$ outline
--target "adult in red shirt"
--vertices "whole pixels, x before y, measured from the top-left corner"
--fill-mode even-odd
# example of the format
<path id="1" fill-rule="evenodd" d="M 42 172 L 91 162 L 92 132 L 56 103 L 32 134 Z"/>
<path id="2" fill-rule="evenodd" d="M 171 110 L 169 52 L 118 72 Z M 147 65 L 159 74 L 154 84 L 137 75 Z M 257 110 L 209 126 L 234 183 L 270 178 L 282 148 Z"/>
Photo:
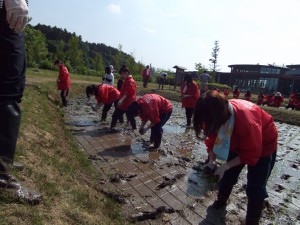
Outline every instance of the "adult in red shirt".
<path id="1" fill-rule="evenodd" d="M 117 103 L 117 105 L 113 114 L 110 129 L 111 127 L 111 130 L 115 128 L 117 121 L 121 119 L 126 112 L 129 105 L 136 100 L 136 83 L 132 76 L 131 74 L 130 76 L 130 72 L 126 65 L 123 65 L 119 72 L 119 73 L 122 77 L 124 79 L 120 90 L 120 98 Z M 136 129 L 136 127 L 135 120 L 129 120 L 128 115 L 127 118 L 130 123 L 131 123 L 132 129 Z"/>
<path id="2" fill-rule="evenodd" d="M 274 94 L 270 93 L 272 94 L 270 94 L 266 96 L 266 100 L 263 104 L 263 105 L 267 104 L 267 106 L 273 106 L 273 100 Z"/>
<path id="3" fill-rule="evenodd" d="M 280 92 L 277 92 L 273 98 L 273 107 L 275 107 L 279 108 L 280 107 L 284 100 L 284 99 L 281 94 Z"/>
<path id="4" fill-rule="evenodd" d="M 155 149 L 159 147 L 161 143 L 163 131 L 163 127 L 170 117 L 172 113 L 172 105 L 170 101 L 157 94 L 146 94 L 130 105 L 128 109 L 128 117 L 133 118 L 139 115 L 142 121 L 138 132 L 142 135 L 146 133 L 147 130 L 151 129 L 150 142 L 150 147 Z M 151 123 L 146 127 L 145 126 L 148 121 Z"/>
<path id="5" fill-rule="evenodd" d="M 71 83 L 70 82 L 70 76 L 67 68 L 60 60 L 56 60 L 53 64 L 59 68 L 59 74 L 57 80 L 57 89 L 61 91 L 60 95 L 61 97 L 63 106 L 67 107 L 67 102 L 66 97 L 68 96 Z"/>
<path id="6" fill-rule="evenodd" d="M 225 88 L 223 94 L 224 92 L 224 96 L 228 99 L 229 93 L 230 95 L 230 90 L 227 88 Z"/>
<path id="7" fill-rule="evenodd" d="M 97 111 L 103 104 L 104 106 L 102 112 L 101 121 L 106 121 L 108 111 L 111 109 L 113 102 L 116 105 L 117 102 L 120 97 L 120 92 L 115 88 L 110 85 L 106 84 L 103 84 L 99 85 L 91 85 L 86 88 L 86 94 L 89 99 L 91 97 L 89 96 L 94 96 L 97 101 L 97 105 L 92 110 Z"/>
<path id="8" fill-rule="evenodd" d="M 257 105 L 262 105 L 263 104 L 266 97 L 263 93 L 259 93 L 257 101 Z"/>
<path id="9" fill-rule="evenodd" d="M 182 107 L 185 108 L 186 114 L 187 125 L 185 126 L 189 127 L 191 126 L 191 122 L 193 114 L 194 107 L 198 98 L 199 98 L 200 94 L 199 88 L 198 86 L 193 80 L 191 75 L 186 75 L 184 78 L 184 83 L 180 89 L 182 101 Z"/>
<path id="10" fill-rule="evenodd" d="M 233 94 L 233 98 L 238 99 L 240 94 L 240 91 L 238 87 L 237 86 L 234 90 Z"/>
<path id="11" fill-rule="evenodd" d="M 148 64 L 143 70 L 142 72 L 143 82 L 143 87 L 146 88 L 147 88 L 147 85 L 151 76 L 151 70 Z"/>
<path id="12" fill-rule="evenodd" d="M 247 101 L 251 101 L 251 95 L 250 91 L 247 91 L 244 96 L 244 99 Z"/>
<path id="13" fill-rule="evenodd" d="M 228 101 L 227 99 L 216 92 L 209 91 L 206 96 L 198 100 L 195 107 L 194 124 L 196 134 L 198 138 L 202 131 L 211 140 L 206 142 L 209 153 L 209 161 L 208 165 L 210 168 L 214 166 L 216 157 L 213 147 L 217 136 L 219 140 L 218 132 L 232 119 L 232 114 L 234 117 L 234 122 L 232 132 L 228 137 L 229 143 L 228 147 L 229 153 L 226 163 L 222 165 L 217 169 L 215 174 L 219 176 L 220 180 L 220 184 L 218 198 L 211 207 L 218 209 L 226 206 L 228 200 L 234 185 L 237 183 L 239 175 L 245 165 L 248 167 L 247 182 L 247 187 L 246 191 L 248 199 L 246 222 L 247 225 L 258 225 L 264 203 L 264 199 L 268 197 L 266 190 L 266 184 L 275 163 L 277 146 L 277 139 L 278 135 L 276 127 L 272 117 L 258 106 L 248 101 L 233 99 Z M 224 145 L 222 151 L 227 149 Z"/>
<path id="14" fill-rule="evenodd" d="M 294 101 L 294 105 L 293 109 L 296 110 L 300 110 L 300 93 L 298 93 L 294 95 L 296 96 Z"/>

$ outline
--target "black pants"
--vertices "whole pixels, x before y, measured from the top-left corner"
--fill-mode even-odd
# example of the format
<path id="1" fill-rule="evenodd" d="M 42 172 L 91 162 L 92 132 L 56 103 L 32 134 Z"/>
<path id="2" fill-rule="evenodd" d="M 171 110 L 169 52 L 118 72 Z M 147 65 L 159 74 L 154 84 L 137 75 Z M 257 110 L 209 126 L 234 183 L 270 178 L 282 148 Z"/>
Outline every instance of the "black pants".
<path id="1" fill-rule="evenodd" d="M 186 114 L 187 126 L 190 126 L 191 124 L 191 122 L 193 114 L 194 109 L 192 108 L 185 108 Z"/>
<path id="2" fill-rule="evenodd" d="M 150 143 L 153 143 L 155 148 L 158 148 L 160 146 L 162 138 L 163 130 L 163 128 L 162 128 L 169 119 L 172 113 L 172 110 L 167 113 L 163 114 L 160 115 L 160 122 L 151 128 Z"/>
<path id="3" fill-rule="evenodd" d="M 0 9 L 0 119 L 0 158 L 9 163 L 12 163 L 14 158 L 21 118 L 21 112 L 18 104 L 21 100 L 25 85 L 25 75 L 26 67 L 25 56 L 24 37 L 23 32 L 17 33 L 10 30 L 6 21 L 6 13 L 4 9 Z M 0 172 L 3 172 L 4 168 L 0 167 Z"/>
<path id="4" fill-rule="evenodd" d="M 149 78 L 147 75 L 143 80 L 143 87 L 146 88 L 147 88 L 148 80 L 149 82 Z"/>
<path id="5" fill-rule="evenodd" d="M 285 108 L 287 109 L 292 108 L 292 110 L 295 110 L 295 105 L 293 104 L 288 104 Z"/>
<path id="6" fill-rule="evenodd" d="M 104 105 L 104 106 L 102 110 L 102 114 L 101 121 L 106 121 L 108 111 L 110 110 L 113 104 L 114 104 L 115 108 L 117 107 L 117 102 L 119 101 L 115 101 L 114 103 Z M 118 118 L 118 119 L 120 123 L 124 123 L 124 120 L 123 115 Z"/>
<path id="7" fill-rule="evenodd" d="M 247 182 L 247 186 L 246 193 L 248 198 L 247 217 L 251 218 L 255 218 L 260 217 L 263 205 L 264 199 L 268 197 L 266 189 L 266 184 L 268 180 L 275 163 L 276 157 L 276 151 L 272 155 L 265 157 L 260 158 L 256 165 L 252 166 L 248 165 Z M 227 201 L 232 190 L 234 185 L 237 183 L 239 175 L 243 169 L 244 165 L 239 165 L 230 169 L 225 172 L 223 177 L 221 180 L 219 189 L 218 198 L 222 200 Z M 237 156 L 237 154 L 230 152 L 227 162 L 231 160 Z"/>
<path id="8" fill-rule="evenodd" d="M 123 117 L 124 114 L 126 113 L 127 121 L 129 121 L 132 127 L 132 129 L 136 129 L 136 122 L 134 117 L 129 117 L 127 113 L 126 112 L 127 111 L 122 110 L 117 107 L 116 107 L 114 112 L 112 116 L 111 126 L 109 127 L 113 128 L 115 127 L 118 120 L 122 123 L 124 122 Z"/>
<path id="9" fill-rule="evenodd" d="M 69 92 L 69 90 L 65 90 L 61 90 L 60 96 L 61 96 L 63 106 L 67 106 L 68 104 L 66 98 L 68 96 Z M 65 92 L 66 91 L 66 94 L 64 94 Z"/>
<path id="10" fill-rule="evenodd" d="M 164 89 L 165 79 L 164 78 L 160 78 L 159 81 L 159 85 L 158 89 L 164 90 L 162 89 Z"/>

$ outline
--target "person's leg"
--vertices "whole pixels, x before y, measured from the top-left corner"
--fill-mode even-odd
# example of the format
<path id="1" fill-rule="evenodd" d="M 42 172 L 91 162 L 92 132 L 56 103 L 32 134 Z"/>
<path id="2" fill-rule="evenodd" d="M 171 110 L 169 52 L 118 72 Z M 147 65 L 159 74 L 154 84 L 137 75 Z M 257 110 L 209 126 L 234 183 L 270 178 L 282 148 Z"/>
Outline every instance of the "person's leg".
<path id="1" fill-rule="evenodd" d="M 118 120 L 120 123 L 124 123 L 124 119 L 123 115 L 120 115 L 118 119 Z M 118 100 L 114 102 L 114 106 L 116 110 L 117 107 L 117 104 L 119 100 Z"/>
<path id="2" fill-rule="evenodd" d="M 164 125 L 169 119 L 172 113 L 172 109 L 170 112 L 163 114 L 160 115 L 160 122 L 153 127 L 151 129 L 151 136 L 153 140 L 154 146 L 154 148 L 156 148 L 160 147 L 161 141 L 162 140 L 163 128 L 162 128 Z"/>
<path id="3" fill-rule="evenodd" d="M 111 129 L 115 128 L 116 124 L 120 117 L 123 117 L 123 114 L 126 112 L 122 110 L 117 107 L 116 107 L 114 112 L 112 116 L 111 126 L 110 127 Z"/>
<path id="4" fill-rule="evenodd" d="M 62 104 L 63 106 L 67 106 L 66 94 L 66 90 L 61 90 L 61 91 L 60 95 L 62 100 Z"/>
<path id="5" fill-rule="evenodd" d="M 135 116 L 129 116 L 126 110 L 126 115 L 127 119 L 130 123 L 133 130 L 137 129 L 136 128 L 136 121 L 134 117 Z"/>
<path id="6" fill-rule="evenodd" d="M 239 165 L 230 169 L 225 172 L 223 178 L 221 179 L 219 188 L 218 197 L 216 201 L 214 202 L 213 207 L 217 209 L 218 209 L 227 205 L 227 202 L 232 191 L 234 185 L 237 183 L 239 175 L 241 172 L 244 166 L 245 165 Z M 236 157 L 238 155 L 235 153 L 230 151 L 227 162 L 228 161 L 229 161 Z"/>
<path id="7" fill-rule="evenodd" d="M 107 104 L 106 106 L 105 104 L 102 110 L 101 122 L 102 121 L 106 121 L 108 111 L 111 109 L 112 105 L 113 104 Z"/>
<path id="8" fill-rule="evenodd" d="M 24 37 L 23 32 L 13 32 L 9 27 L 6 20 L 6 14 L 4 9 L 0 9 L 0 88 L 0 165 L 0 185 L 1 189 L 0 193 L 7 193 L 20 200 L 24 200 L 27 202 L 35 204 L 40 202 L 40 194 L 35 193 L 31 190 L 27 189 L 14 178 L 11 173 L 11 165 L 13 164 L 15 153 L 21 118 L 21 113 L 19 105 L 22 97 L 25 85 L 25 75 L 26 67 L 25 54 Z"/>
<path id="9" fill-rule="evenodd" d="M 186 112 L 187 126 L 190 126 L 191 124 L 192 117 L 193 113 L 193 108 L 186 108 Z"/>
<path id="10" fill-rule="evenodd" d="M 165 79 L 162 79 L 162 91 L 164 88 Z"/>
<path id="11" fill-rule="evenodd" d="M 247 187 L 246 191 L 248 199 L 246 222 L 247 225 L 258 225 L 264 203 L 264 199 L 268 197 L 266 189 L 266 185 L 269 177 L 274 166 L 276 158 L 276 152 L 269 156 L 260 158 L 256 165 L 252 166 L 248 166 L 247 183 Z"/>

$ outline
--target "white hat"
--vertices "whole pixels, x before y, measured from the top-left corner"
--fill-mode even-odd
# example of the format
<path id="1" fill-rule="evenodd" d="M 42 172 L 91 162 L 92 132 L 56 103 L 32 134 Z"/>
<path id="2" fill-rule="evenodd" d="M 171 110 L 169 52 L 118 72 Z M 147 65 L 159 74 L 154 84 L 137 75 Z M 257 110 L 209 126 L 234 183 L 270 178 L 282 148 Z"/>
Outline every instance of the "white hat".
<path id="1" fill-rule="evenodd" d="M 277 96 L 281 96 L 281 94 L 282 93 L 278 92 L 274 95 Z"/>

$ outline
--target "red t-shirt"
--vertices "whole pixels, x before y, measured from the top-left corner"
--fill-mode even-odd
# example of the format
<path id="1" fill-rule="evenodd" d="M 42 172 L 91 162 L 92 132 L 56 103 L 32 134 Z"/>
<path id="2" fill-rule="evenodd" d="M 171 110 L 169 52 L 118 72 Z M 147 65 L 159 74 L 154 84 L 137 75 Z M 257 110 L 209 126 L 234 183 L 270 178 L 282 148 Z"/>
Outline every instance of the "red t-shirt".
<path id="1" fill-rule="evenodd" d="M 170 112 L 172 109 L 172 105 L 170 101 L 157 94 L 147 94 L 142 97 L 137 100 L 137 101 L 141 106 L 141 111 L 140 116 L 141 120 L 147 122 L 148 120 L 152 123 L 156 123 L 155 124 L 160 122 L 160 115 L 166 113 Z"/>
<path id="2" fill-rule="evenodd" d="M 280 107 L 281 105 L 284 100 L 285 99 L 281 96 L 274 96 L 273 99 L 273 106 L 276 107 Z"/>
<path id="3" fill-rule="evenodd" d="M 96 96 L 95 97 L 98 103 L 102 103 L 106 105 L 107 104 L 111 104 L 113 103 L 120 98 L 120 92 L 115 88 L 109 85 L 105 84 L 102 84 L 98 86 L 98 95 Z"/>
<path id="4" fill-rule="evenodd" d="M 182 107 L 185 108 L 194 108 L 197 101 L 200 95 L 200 93 L 198 85 L 193 81 L 193 82 L 187 85 L 184 85 L 182 86 L 180 91 L 182 95 L 191 95 L 191 97 L 187 97 L 182 99 Z"/>
<path id="5" fill-rule="evenodd" d="M 238 154 L 241 160 L 241 164 L 255 165 L 259 159 L 259 158 L 263 157 L 268 156 L 275 152 L 277 148 L 277 139 L 278 135 L 276 127 L 272 117 L 258 106 L 248 101 L 242 100 L 233 99 L 228 101 L 233 105 L 235 122 L 233 132 L 231 137 L 230 146 L 230 150 Z M 217 135 L 212 135 L 206 139 L 205 142 L 208 152 L 212 150 Z"/>
<path id="6" fill-rule="evenodd" d="M 129 105 L 136 100 L 136 83 L 132 76 L 128 76 L 130 77 L 125 78 L 122 84 L 120 92 L 120 98 L 121 98 L 125 95 L 127 96 L 124 101 L 123 101 L 121 105 L 118 106 L 119 109 L 126 111 Z"/>
<path id="7" fill-rule="evenodd" d="M 59 69 L 59 73 L 57 85 L 57 89 L 60 90 L 66 90 L 70 89 L 70 77 L 67 67 L 63 66 L 65 65 L 60 65 Z"/>

